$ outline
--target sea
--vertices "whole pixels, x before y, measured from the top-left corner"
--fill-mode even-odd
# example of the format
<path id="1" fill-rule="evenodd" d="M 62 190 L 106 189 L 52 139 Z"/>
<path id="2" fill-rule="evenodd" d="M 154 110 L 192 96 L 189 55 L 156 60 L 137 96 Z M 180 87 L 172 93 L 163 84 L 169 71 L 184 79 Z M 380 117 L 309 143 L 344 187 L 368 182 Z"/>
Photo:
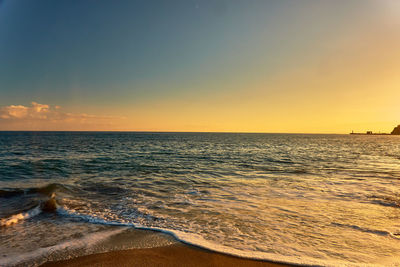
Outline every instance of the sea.
<path id="1" fill-rule="evenodd" d="M 335 135 L 297 134 L 103 132 L 0 132 L 0 266 L 36 266 L 48 261 L 66 259 L 77 256 L 122 249 L 156 247 L 182 242 L 211 250 L 244 257 L 304 265 L 327 266 L 400 266 L 400 136 Z"/>

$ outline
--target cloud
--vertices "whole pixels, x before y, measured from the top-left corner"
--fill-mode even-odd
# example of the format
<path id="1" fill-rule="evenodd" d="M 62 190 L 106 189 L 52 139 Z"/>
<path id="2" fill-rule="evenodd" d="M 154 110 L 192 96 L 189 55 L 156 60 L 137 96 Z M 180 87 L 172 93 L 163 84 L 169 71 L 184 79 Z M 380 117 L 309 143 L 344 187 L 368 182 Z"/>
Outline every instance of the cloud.
<path id="1" fill-rule="evenodd" d="M 28 108 L 24 106 L 19 105 L 15 106 L 16 105 L 12 105 L 10 106 L 2 107 L 0 111 L 0 118 L 3 119 L 10 119 L 14 118 L 18 119 L 26 117 Z"/>
<path id="2" fill-rule="evenodd" d="M 64 112 L 60 106 L 53 106 L 46 104 L 40 104 L 36 102 L 32 102 L 30 106 L 16 105 L 12 105 L 0 107 L 0 129 L 11 130 L 22 130 L 20 129 L 33 130 L 95 130 L 99 128 L 103 129 L 107 129 L 113 125 L 115 120 L 123 119 L 122 117 L 108 116 L 100 116 L 81 113 L 76 113 Z"/>
<path id="3" fill-rule="evenodd" d="M 51 114 L 49 105 L 45 105 L 34 102 L 32 102 L 32 106 L 28 107 L 20 105 L 13 105 L 2 107 L 0 109 L 0 118 L 3 119 L 24 119 L 28 118 L 35 119 L 47 119 L 49 113 L 50 114 Z"/>

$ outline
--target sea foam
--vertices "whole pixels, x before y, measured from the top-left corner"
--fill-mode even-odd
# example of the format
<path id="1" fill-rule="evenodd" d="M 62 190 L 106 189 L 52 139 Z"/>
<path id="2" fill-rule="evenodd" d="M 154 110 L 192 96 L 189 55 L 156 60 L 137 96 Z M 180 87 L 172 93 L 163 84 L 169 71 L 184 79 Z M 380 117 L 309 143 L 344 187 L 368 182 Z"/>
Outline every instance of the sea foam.
<path id="1" fill-rule="evenodd" d="M 18 223 L 19 221 L 34 217 L 42 212 L 40 206 L 38 206 L 28 211 L 19 213 L 11 216 L 7 218 L 0 219 L 0 226 L 3 227 L 9 226 L 13 224 Z"/>
<path id="2" fill-rule="evenodd" d="M 33 263 L 35 260 L 44 261 L 42 262 L 36 262 L 38 265 L 46 261 L 48 256 L 56 252 L 64 250 L 73 250 L 83 248 L 88 248 L 112 236 L 123 232 L 127 228 L 118 228 L 115 229 L 88 234 L 82 238 L 70 240 L 52 246 L 40 248 L 36 250 L 20 254 L 14 255 L 10 255 L 6 257 L 0 259 L 0 266 L 13 266 L 29 262 Z"/>

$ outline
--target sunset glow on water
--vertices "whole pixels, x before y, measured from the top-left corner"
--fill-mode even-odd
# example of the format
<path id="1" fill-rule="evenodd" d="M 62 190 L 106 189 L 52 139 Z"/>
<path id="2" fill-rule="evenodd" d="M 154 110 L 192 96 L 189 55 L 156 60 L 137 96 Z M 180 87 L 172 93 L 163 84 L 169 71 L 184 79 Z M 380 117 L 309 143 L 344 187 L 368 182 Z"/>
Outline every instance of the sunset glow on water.
<path id="1" fill-rule="evenodd" d="M 288 262 L 327 265 L 356 264 L 397 264 L 399 255 L 400 213 L 398 151 L 400 147 L 400 139 L 394 136 L 308 135 L 266 134 L 126 133 L 1 133 L 0 139 L 1 152 L 0 156 L 1 218 L 1 244 L 3 256 L 1 265 L 15 263 L 15 255 L 21 255 L 20 262 L 41 262 L 50 255 L 37 247 L 55 246 L 55 259 L 62 259 L 68 256 L 59 246 L 67 241 L 86 253 L 113 249 L 111 244 L 98 247 L 79 243 L 84 235 L 97 233 L 96 242 L 107 244 L 106 237 L 136 228 L 157 230 L 172 234 L 182 241 L 214 250 L 247 257 Z M 42 212 L 38 208 L 53 195 L 57 203 L 56 213 Z M 139 246 L 130 243 L 123 248 Z"/>

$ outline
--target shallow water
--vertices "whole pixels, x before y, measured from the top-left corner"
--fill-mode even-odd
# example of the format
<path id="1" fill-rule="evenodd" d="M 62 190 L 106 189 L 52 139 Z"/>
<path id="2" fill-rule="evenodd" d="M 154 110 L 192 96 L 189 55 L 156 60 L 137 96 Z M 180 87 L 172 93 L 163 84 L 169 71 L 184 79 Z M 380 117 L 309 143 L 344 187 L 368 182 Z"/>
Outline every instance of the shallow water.
<path id="1" fill-rule="evenodd" d="M 3 132 L 0 137 L 0 265 L 26 264 L 33 265 L 41 263 L 48 259 L 63 259 L 69 257 L 72 250 L 87 253 L 119 249 L 117 243 L 107 241 L 119 235 L 125 235 L 134 228 L 153 229 L 166 232 L 185 242 L 236 255 L 295 263 L 317 264 L 321 265 L 400 264 L 400 136 L 305 135 L 281 134 L 166 133 L 53 133 Z M 131 242 L 124 241 L 124 248 L 163 245 L 173 241 L 165 237 L 137 239 L 133 233 Z M 58 208 L 55 213 L 41 211 L 41 207 L 54 193 Z"/>

